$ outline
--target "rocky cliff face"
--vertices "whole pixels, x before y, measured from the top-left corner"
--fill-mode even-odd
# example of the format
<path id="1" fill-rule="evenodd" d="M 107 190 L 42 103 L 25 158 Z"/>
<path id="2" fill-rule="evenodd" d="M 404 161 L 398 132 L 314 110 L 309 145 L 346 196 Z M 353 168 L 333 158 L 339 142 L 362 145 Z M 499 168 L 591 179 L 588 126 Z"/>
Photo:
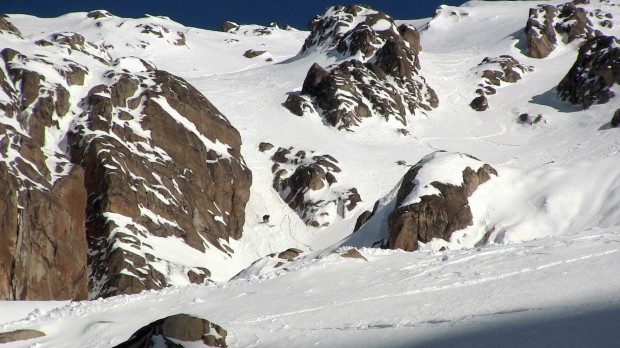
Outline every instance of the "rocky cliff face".
<path id="1" fill-rule="evenodd" d="M 0 299 L 48 300 L 53 299 L 86 298 L 88 292 L 87 281 L 87 248 L 85 226 L 86 191 L 83 184 L 84 172 L 79 166 L 75 166 L 57 153 L 50 134 L 59 128 L 58 119 L 68 113 L 69 103 L 68 85 L 60 74 L 57 80 L 31 69 L 35 65 L 50 67 L 44 58 L 37 57 L 27 57 L 7 47 L 0 52 L 0 109 L 2 116 L 0 127 L 0 176 L 2 201 L 0 208 Z M 66 66 L 56 66 L 60 70 L 71 65 L 70 60 Z"/>
<path id="2" fill-rule="evenodd" d="M 87 227 L 91 252 L 89 262 L 93 267 L 91 288 L 103 294 L 131 293 L 142 290 L 167 286 L 166 269 L 175 269 L 192 282 L 202 283 L 211 273 L 201 265 L 185 265 L 173 262 L 150 244 L 161 238 L 173 238 L 203 253 L 211 244 L 225 253 L 233 252 L 226 245 L 230 238 L 240 239 L 244 220 L 244 207 L 249 197 L 250 173 L 240 157 L 239 149 L 241 142 L 238 133 L 206 98 L 184 80 L 159 70 L 128 73 L 121 72 L 106 72 L 107 83 L 93 87 L 83 102 L 84 111 L 70 136 L 74 162 L 85 168 L 87 180 L 85 184 L 89 194 Z"/>
<path id="3" fill-rule="evenodd" d="M 274 163 L 271 169 L 274 175 L 273 186 L 290 208 L 294 210 L 307 225 L 314 227 L 328 227 L 337 217 L 348 218 L 351 213 L 361 201 L 361 197 L 356 189 L 338 181 L 341 170 L 337 165 L 338 161 L 331 155 L 302 150 L 296 151 L 292 148 L 279 148 L 274 150 L 270 144 L 262 143 L 260 147 L 263 151 L 271 154 L 271 159 Z"/>
<path id="4" fill-rule="evenodd" d="M 599 10 L 592 12 L 579 5 L 590 2 L 577 0 L 557 6 L 549 5 L 550 4 L 539 5 L 535 8 L 530 9 L 529 17 L 525 29 L 526 41 L 529 52 L 529 56 L 535 58 L 545 58 L 551 53 L 564 38 L 569 43 L 577 39 L 584 40 L 588 40 L 600 34 L 599 29 L 606 27 L 612 27 L 614 23 L 610 22 L 611 14 Z"/>
<path id="5" fill-rule="evenodd" d="M 210 277 L 208 265 L 203 262 L 174 259 L 161 246 L 166 245 L 202 256 L 207 249 L 224 254 L 232 253 L 226 242 L 241 238 L 252 175 L 240 155 L 241 140 L 238 132 L 208 100 L 186 81 L 135 57 L 112 59 L 106 49 L 87 41 L 80 34 L 63 32 L 30 44 L 42 53 L 30 57 L 8 47 L 0 52 L 0 169 L 2 202 L 0 208 L 0 299 L 78 299 L 128 293 L 168 286 L 173 279 L 202 284 Z M 0 34 L 17 36 L 4 17 L 2 27 L 9 32 Z M 105 19 L 109 13 L 86 17 Z"/>
<path id="6" fill-rule="evenodd" d="M 497 88 L 503 85 L 515 83 L 522 79 L 522 76 L 527 73 L 533 71 L 533 67 L 523 65 L 513 57 L 508 55 L 502 55 L 498 57 L 487 57 L 474 69 L 477 75 L 481 77 L 481 82 L 475 92 L 477 95 L 469 105 L 476 111 L 485 111 L 489 106 L 487 96 L 493 95 L 497 93 Z"/>
<path id="7" fill-rule="evenodd" d="M 420 65 L 418 54 L 420 50 L 419 34 L 415 28 L 404 24 L 397 27 L 392 18 L 385 14 L 359 5 L 330 7 L 323 16 L 318 17 L 309 24 L 311 32 L 302 48 L 301 55 L 321 52 L 345 61 L 326 68 L 314 64 L 308 72 L 300 94 L 290 94 L 284 105 L 297 115 L 320 113 L 325 123 L 339 129 L 352 130 L 367 118 L 375 116 L 390 120 L 395 120 L 402 125 L 407 125 L 407 116 L 423 110 L 429 110 L 438 105 L 438 97 L 419 73 Z"/>
<path id="8" fill-rule="evenodd" d="M 402 249 L 408 251 L 417 250 L 419 242 L 425 243 L 429 242 L 434 238 L 449 240 L 452 233 L 473 224 L 471 210 L 469 206 L 468 199 L 478 187 L 498 173 L 490 166 L 466 154 L 456 153 L 436 152 L 426 156 L 410 169 L 405 175 L 397 194 L 395 208 L 388 217 L 388 247 L 392 249 Z M 439 175 L 443 177 L 441 181 L 434 180 Z"/>
<path id="9" fill-rule="evenodd" d="M 558 95 L 562 100 L 566 100 L 573 104 L 579 104 L 585 109 L 596 103 L 601 104 L 608 102 L 615 94 L 610 88 L 615 84 L 620 84 L 620 40 L 614 37 L 606 36 L 599 36 L 588 40 L 581 47 L 576 61 L 557 87 Z"/>

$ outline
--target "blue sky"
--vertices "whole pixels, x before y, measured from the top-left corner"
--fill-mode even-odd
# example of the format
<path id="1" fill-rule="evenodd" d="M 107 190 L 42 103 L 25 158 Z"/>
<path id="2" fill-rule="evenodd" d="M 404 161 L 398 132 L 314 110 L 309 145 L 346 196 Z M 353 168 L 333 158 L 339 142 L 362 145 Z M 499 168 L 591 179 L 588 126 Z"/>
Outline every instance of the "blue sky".
<path id="1" fill-rule="evenodd" d="M 273 21 L 282 26 L 288 24 L 299 29 L 306 29 L 306 25 L 315 15 L 323 13 L 325 8 L 332 5 L 356 3 L 333 0 L 329 1 L 274 0 L 266 1 L 248 0 L 213 1 L 209 0 L 175 1 L 151 0 L 102 0 L 98 1 L 88 0 L 0 0 L 0 13 L 22 13 L 34 15 L 41 17 L 54 17 L 71 12 L 81 12 L 96 9 L 106 9 L 116 15 L 123 17 L 141 17 L 145 14 L 169 16 L 174 20 L 188 26 L 218 30 L 223 22 L 227 20 L 245 24 L 258 24 L 265 25 Z M 433 16 L 434 10 L 441 4 L 456 5 L 463 4 L 464 0 L 363 0 L 359 2 L 367 4 L 376 9 L 383 11 L 397 19 L 413 19 Z"/>

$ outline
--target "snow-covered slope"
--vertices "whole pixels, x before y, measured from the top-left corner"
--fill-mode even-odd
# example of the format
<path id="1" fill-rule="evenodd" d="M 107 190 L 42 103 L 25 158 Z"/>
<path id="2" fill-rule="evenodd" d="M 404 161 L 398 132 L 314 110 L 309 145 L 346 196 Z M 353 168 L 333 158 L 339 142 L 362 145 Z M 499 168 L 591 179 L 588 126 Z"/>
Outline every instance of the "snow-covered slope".
<path id="1" fill-rule="evenodd" d="M 617 328 L 620 317 L 620 253 L 620 199 L 620 130 L 608 127 L 611 117 L 620 106 L 619 96 L 585 110 L 558 99 L 555 89 L 575 61 L 580 41 L 561 42 L 546 59 L 528 58 L 524 30 L 532 2 L 472 1 L 460 7 L 442 6 L 433 19 L 401 19 L 395 22 L 413 25 L 421 32 L 420 73 L 437 94 L 439 106 L 422 114 L 410 115 L 403 132 L 396 132 L 378 117 L 366 120 L 349 133 L 329 126 L 316 114 L 297 117 L 281 105 L 292 91 L 300 91 L 309 68 L 316 63 L 324 68 L 343 59 L 318 50 L 299 53 L 309 32 L 247 25 L 226 34 L 187 27 L 162 17 L 128 19 L 111 16 L 94 19 L 81 12 L 50 19 L 12 14 L 9 19 L 28 41 L 48 39 L 52 33 L 73 31 L 108 51 L 112 58 L 138 56 L 188 81 L 209 99 L 241 134 L 241 153 L 253 175 L 242 238 L 227 244 L 235 253 L 207 252 L 213 285 L 180 287 L 89 302 L 46 304 L 34 302 L 0 303 L 0 333 L 28 327 L 46 332 L 46 337 L 10 344 L 6 347 L 37 345 L 41 347 L 106 347 L 121 343 L 140 327 L 165 316 L 183 312 L 209 319 L 229 330 L 228 345 L 241 347 L 296 346 L 612 346 L 620 344 Z M 480 186 L 469 199 L 474 224 L 453 234 L 450 241 L 434 240 L 413 253 L 370 248 L 387 234 L 386 220 L 393 209 L 401 179 L 411 165 L 437 150 L 470 154 L 496 168 L 498 175 Z M 283 148 L 329 155 L 338 160 L 338 185 L 356 189 L 362 201 L 348 214 L 331 216 L 328 227 L 309 227 L 274 188 L 273 160 L 258 147 L 264 141 Z M 480 64 L 487 57 L 509 55 L 531 68 L 517 83 L 501 83 L 488 98 L 489 108 L 480 113 L 469 106 L 482 80 Z M 225 282 L 258 259 L 294 247 L 304 252 L 285 266 L 274 268 L 273 262 L 259 262 L 232 282 Z M 584 8 L 594 11 L 600 9 L 620 19 L 620 7 L 612 1 L 593 1 Z M 357 246 L 368 261 L 342 258 L 333 248 Z M 358 215 L 372 210 L 378 200 L 377 211 L 364 227 L 351 236 Z M 598 28 L 606 34 L 620 37 L 620 25 Z M 539 123 L 519 122 L 522 115 L 542 116 Z M 183 259 L 182 249 L 168 248 L 172 259 Z M 242 56 L 249 49 L 268 52 L 253 58 Z M 452 177 L 453 173 L 439 173 L 429 181 Z M 270 215 L 268 224 L 263 222 L 263 215 Z M 4 44 L 19 45 L 19 39 Z"/>

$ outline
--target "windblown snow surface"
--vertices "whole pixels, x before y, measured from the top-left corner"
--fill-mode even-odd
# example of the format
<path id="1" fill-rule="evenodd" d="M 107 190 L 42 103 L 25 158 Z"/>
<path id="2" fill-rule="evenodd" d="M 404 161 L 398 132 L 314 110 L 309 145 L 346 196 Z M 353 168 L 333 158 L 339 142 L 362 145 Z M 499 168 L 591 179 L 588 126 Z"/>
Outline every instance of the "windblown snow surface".
<path id="1" fill-rule="evenodd" d="M 81 302 L 0 302 L 0 333 L 25 328 L 44 331 L 45 337 L 3 345 L 7 347 L 111 347 L 128 339 L 138 328 L 160 318 L 183 312 L 207 319 L 228 329 L 228 345 L 235 347 L 620 347 L 620 130 L 608 127 L 613 112 L 620 107 L 620 97 L 584 110 L 558 100 L 554 89 L 576 59 L 578 43 L 560 44 L 546 60 L 526 57 L 523 31 L 532 2 L 469 2 L 457 8 L 442 7 L 434 19 L 402 20 L 421 29 L 421 73 L 439 96 L 440 107 L 410 119 L 405 137 L 378 118 L 366 121 L 352 133 L 327 127 L 319 117 L 297 117 L 281 106 L 289 92 L 300 90 L 309 67 L 316 62 L 323 67 L 338 61 L 319 52 L 296 56 L 309 32 L 269 28 L 270 34 L 261 36 L 257 26 L 245 26 L 235 33 L 223 33 L 185 27 L 166 18 L 152 17 L 138 19 L 104 18 L 98 27 L 81 12 L 51 19 L 12 14 L 9 18 L 28 40 L 36 40 L 64 30 L 78 32 L 91 42 L 107 45 L 113 57 L 138 56 L 188 81 L 204 93 L 243 135 L 242 153 L 254 176 L 242 239 L 230 243 L 235 252 L 230 258 L 212 255 L 221 265 L 210 267 L 215 284 L 172 287 L 159 291 Z M 409 167 L 396 164 L 397 160 L 412 165 L 436 149 L 470 154 L 496 168 L 499 175 L 481 186 L 470 199 L 475 224 L 453 234 L 451 241 L 432 241 L 415 252 L 371 248 L 386 233 L 385 218 L 393 208 L 398 184 Z M 323 229 L 308 228 L 272 187 L 271 159 L 257 150 L 260 142 L 333 155 L 342 171 L 338 181 L 357 188 L 363 200 L 354 211 Z M 475 113 L 468 105 L 480 80 L 476 67 L 486 57 L 495 57 L 506 53 L 534 69 L 516 83 L 501 85 L 489 99 L 490 110 Z M 174 46 L 164 38 L 137 39 L 125 29 L 141 23 L 156 23 L 186 35 L 187 46 Z M 228 281 L 258 258 L 293 247 L 305 252 L 283 268 L 253 266 L 233 280 Z M 356 216 L 372 208 L 377 199 L 381 202 L 373 220 L 351 236 Z M 358 247 L 367 261 L 340 257 L 331 250 Z M 527 126 L 515 122 L 520 114 L 543 115 L 545 122 Z M 620 6 L 592 0 L 591 8 L 600 8 L 620 19 Z M 268 52 L 251 60 L 241 55 L 249 48 Z M 167 248 L 166 253 L 180 252 L 172 258 L 183 260 L 182 249 Z M 604 33 L 620 37 L 620 24 Z M 271 215 L 269 224 L 261 223 L 263 214 Z"/>

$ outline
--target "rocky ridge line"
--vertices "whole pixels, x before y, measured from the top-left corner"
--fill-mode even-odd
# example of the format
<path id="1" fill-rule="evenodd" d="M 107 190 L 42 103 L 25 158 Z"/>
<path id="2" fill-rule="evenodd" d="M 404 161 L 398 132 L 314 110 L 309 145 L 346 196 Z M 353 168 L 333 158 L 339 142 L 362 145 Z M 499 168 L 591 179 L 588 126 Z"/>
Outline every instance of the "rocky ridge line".
<path id="1" fill-rule="evenodd" d="M 408 123 L 407 117 L 418 112 L 428 111 L 438 106 L 438 99 L 436 94 L 419 73 L 420 65 L 418 54 L 420 50 L 419 33 L 414 27 L 404 24 L 397 27 L 392 18 L 385 14 L 359 5 L 346 6 L 337 6 L 329 8 L 324 15 L 314 19 L 309 25 L 311 31 L 302 48 L 300 55 L 304 56 L 317 51 L 344 61 L 325 68 L 315 64 L 309 70 L 300 93 L 291 93 L 283 105 L 296 115 L 317 114 L 321 116 L 326 124 L 337 128 L 351 131 L 362 123 L 364 119 L 375 116 L 383 118 L 387 121 L 393 119 L 405 127 Z"/>

